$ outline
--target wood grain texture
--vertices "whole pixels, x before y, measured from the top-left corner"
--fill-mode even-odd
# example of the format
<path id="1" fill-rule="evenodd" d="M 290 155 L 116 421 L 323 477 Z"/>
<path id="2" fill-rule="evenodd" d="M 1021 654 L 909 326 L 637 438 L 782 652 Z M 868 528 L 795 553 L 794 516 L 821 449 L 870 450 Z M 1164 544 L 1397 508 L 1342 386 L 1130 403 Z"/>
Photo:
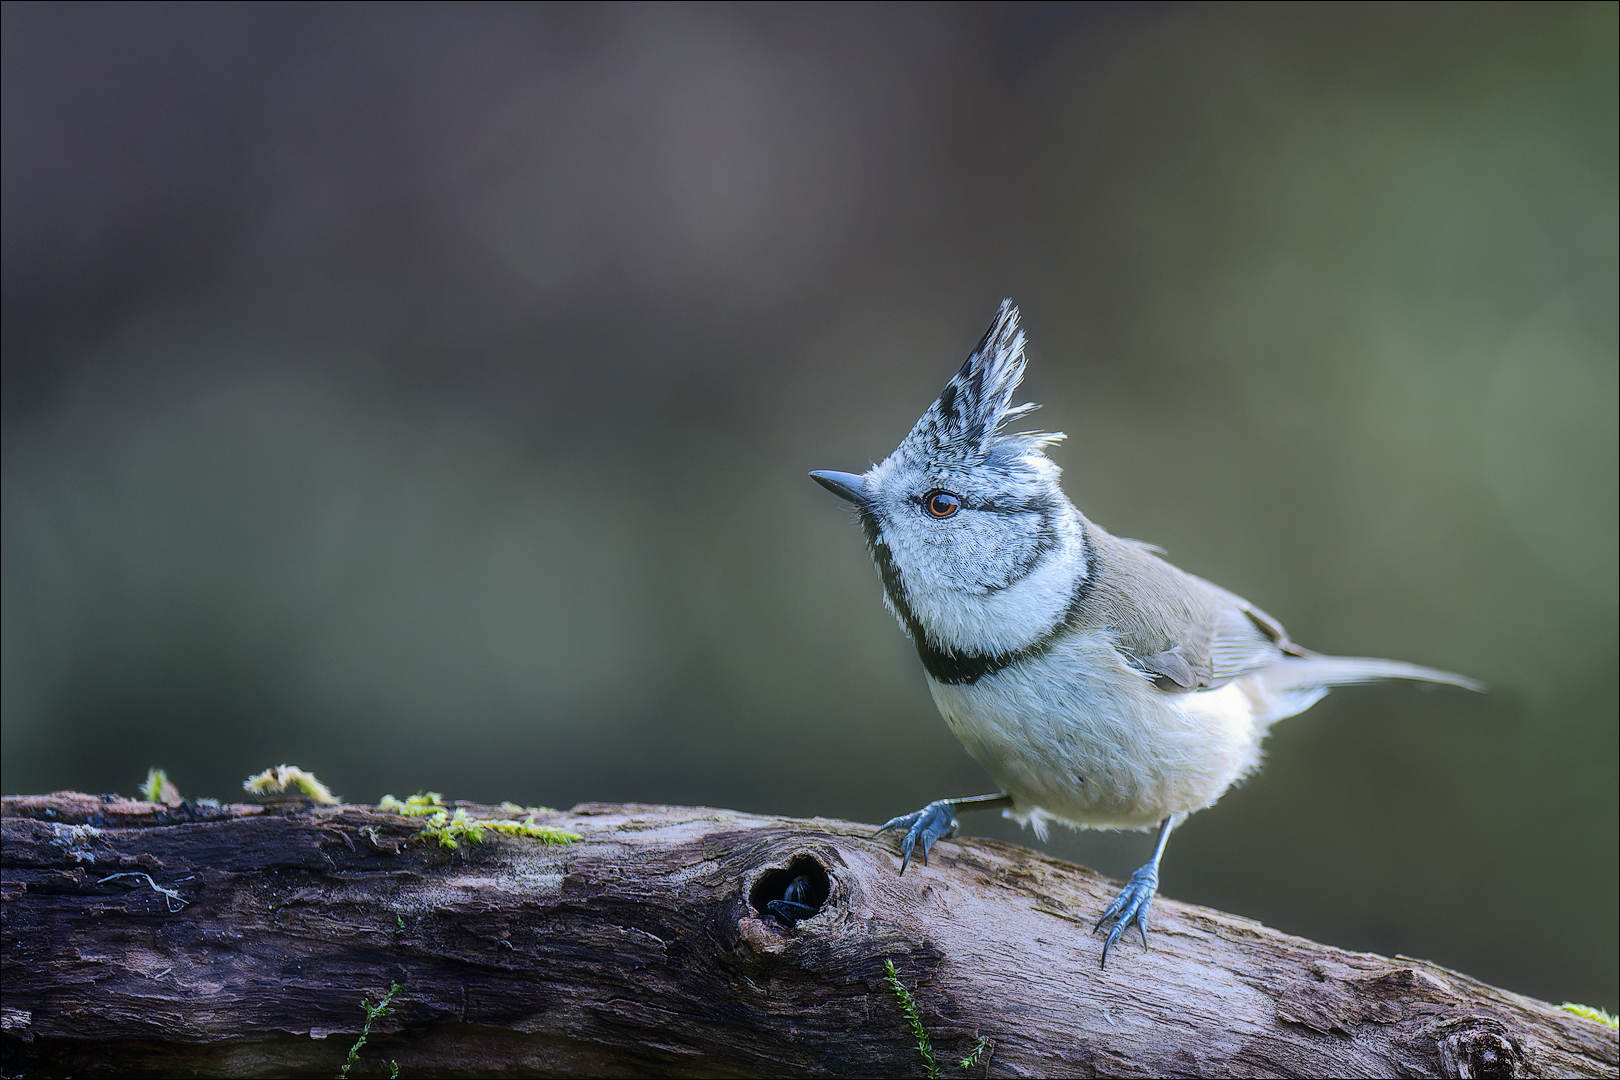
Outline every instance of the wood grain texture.
<path id="1" fill-rule="evenodd" d="M 363 1022 L 360 1000 L 406 983 L 351 1075 L 384 1075 L 392 1058 L 406 1075 L 711 1076 L 923 1075 L 911 1034 L 882 975 L 890 959 L 917 1000 L 946 1076 L 1616 1076 L 1620 1055 L 1614 1030 L 1424 962 L 1341 951 L 1163 897 L 1155 904 L 1150 951 L 1123 942 L 1104 972 L 1091 925 L 1118 885 L 1086 869 L 992 840 L 941 842 L 930 864 L 900 875 L 892 840 L 872 837 L 872 826 L 670 806 L 586 805 L 540 818 L 583 835 L 571 846 L 496 836 L 451 853 L 415 836 L 421 823 L 367 808 L 168 807 L 63 792 L 2 803 L 5 1075 L 335 1075 Z M 826 893 L 817 915 L 789 928 L 763 909 L 801 872 Z M 954 1065 L 984 1035 L 991 1049 L 970 1071 Z"/>

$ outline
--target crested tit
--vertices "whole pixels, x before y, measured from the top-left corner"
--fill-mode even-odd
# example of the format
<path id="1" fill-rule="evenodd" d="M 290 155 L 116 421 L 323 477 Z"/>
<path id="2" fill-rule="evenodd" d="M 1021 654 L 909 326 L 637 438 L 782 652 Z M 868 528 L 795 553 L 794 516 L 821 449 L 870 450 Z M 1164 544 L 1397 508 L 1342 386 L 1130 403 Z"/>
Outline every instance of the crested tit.
<path id="1" fill-rule="evenodd" d="M 820 470 L 809 475 L 855 506 L 890 609 L 918 651 L 934 701 L 954 734 L 1002 787 L 997 794 L 939 801 L 882 826 L 902 831 L 902 874 L 918 841 L 924 862 L 934 841 L 955 833 L 957 809 L 999 809 L 1044 836 L 1048 820 L 1078 828 L 1159 829 L 1155 850 L 1097 922 L 1111 924 L 1101 957 L 1134 922 L 1142 937 L 1169 833 L 1190 814 L 1211 805 L 1260 763 L 1262 741 L 1273 722 L 1303 712 L 1336 686 L 1395 678 L 1482 688 L 1461 676 L 1393 660 L 1323 656 L 1295 645 L 1279 622 L 1241 597 L 1167 563 L 1151 546 L 1113 536 L 1080 514 L 1059 487 L 1059 469 L 1043 452 L 1063 435 L 1003 430 L 1036 405 L 1010 406 L 1027 364 L 1018 309 L 1005 300 L 981 343 L 891 456 L 862 475 Z"/>

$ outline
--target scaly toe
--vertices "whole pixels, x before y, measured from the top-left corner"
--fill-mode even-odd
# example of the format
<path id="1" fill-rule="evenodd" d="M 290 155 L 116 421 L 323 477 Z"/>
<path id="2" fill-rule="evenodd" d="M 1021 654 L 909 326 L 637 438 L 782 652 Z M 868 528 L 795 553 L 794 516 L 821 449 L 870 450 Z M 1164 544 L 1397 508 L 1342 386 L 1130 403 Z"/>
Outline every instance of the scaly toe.
<path id="1" fill-rule="evenodd" d="M 906 829 L 900 844 L 902 858 L 901 875 L 908 868 L 910 859 L 920 840 L 922 846 L 920 861 L 926 866 L 932 845 L 939 839 L 954 835 L 957 825 L 954 815 L 954 804 L 947 801 L 938 801 L 914 813 L 892 819 L 876 832 L 881 833 L 890 829 Z"/>
<path id="2" fill-rule="evenodd" d="M 1157 875 L 1139 870 L 1110 905 L 1094 927 L 1094 933 L 1112 918 L 1114 924 L 1109 927 L 1103 946 L 1101 964 L 1105 967 L 1109 950 L 1125 933 L 1133 923 L 1138 927 L 1144 947 L 1147 948 L 1146 925 L 1147 917 L 1157 886 Z"/>

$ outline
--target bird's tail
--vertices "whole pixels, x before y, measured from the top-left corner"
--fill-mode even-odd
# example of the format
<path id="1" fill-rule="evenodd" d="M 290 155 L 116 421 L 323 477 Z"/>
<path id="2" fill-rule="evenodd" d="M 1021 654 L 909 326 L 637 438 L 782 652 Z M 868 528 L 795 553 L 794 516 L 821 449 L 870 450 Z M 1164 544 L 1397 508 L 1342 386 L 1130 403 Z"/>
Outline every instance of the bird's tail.
<path id="1" fill-rule="evenodd" d="M 1287 657 L 1267 667 L 1261 675 L 1271 700 L 1263 718 L 1268 723 L 1301 713 L 1321 698 L 1333 687 L 1396 679 L 1446 684 L 1478 692 L 1486 690 L 1482 683 L 1461 675 L 1400 661 L 1375 658 L 1317 656 Z"/>

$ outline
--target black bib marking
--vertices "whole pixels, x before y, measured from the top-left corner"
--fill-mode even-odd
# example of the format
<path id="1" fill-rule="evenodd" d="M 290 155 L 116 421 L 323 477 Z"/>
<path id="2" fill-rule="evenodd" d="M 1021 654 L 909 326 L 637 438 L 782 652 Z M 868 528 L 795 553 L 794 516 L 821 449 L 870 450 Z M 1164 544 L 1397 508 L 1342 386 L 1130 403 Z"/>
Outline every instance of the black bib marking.
<path id="1" fill-rule="evenodd" d="M 935 681 L 949 685 L 968 685 L 1017 663 L 1044 655 L 1079 614 L 1090 592 L 1096 569 L 1092 542 L 1084 523 L 1080 523 L 1083 556 L 1086 568 L 1064 613 L 1050 630 L 1028 646 L 1006 653 L 966 652 L 942 648 L 931 643 L 907 601 L 902 580 L 887 546 L 879 541 L 875 523 L 863 513 L 869 545 L 886 592 L 916 646 L 924 668 Z"/>

